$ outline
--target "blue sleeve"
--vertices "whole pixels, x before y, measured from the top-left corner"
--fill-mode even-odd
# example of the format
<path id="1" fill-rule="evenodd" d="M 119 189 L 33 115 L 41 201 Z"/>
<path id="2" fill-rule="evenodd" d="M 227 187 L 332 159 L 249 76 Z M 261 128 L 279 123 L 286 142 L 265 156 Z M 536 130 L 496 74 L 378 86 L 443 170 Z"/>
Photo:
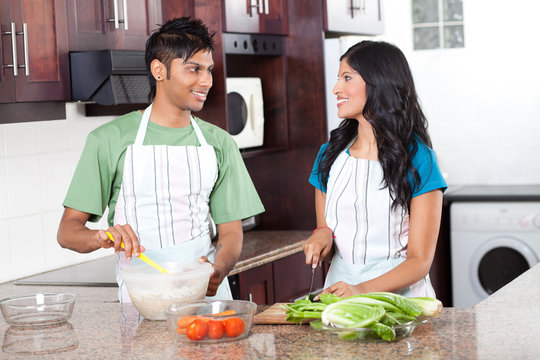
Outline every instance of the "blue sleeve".
<path id="1" fill-rule="evenodd" d="M 309 183 L 311 184 L 318 189 L 325 193 L 326 193 L 326 184 L 324 184 L 320 181 L 319 176 L 319 165 L 322 159 L 322 155 L 328 145 L 328 143 L 324 143 L 321 147 L 319 151 L 309 178 Z"/>
<path id="2" fill-rule="evenodd" d="M 430 148 L 418 141 L 418 149 L 412 160 L 413 165 L 417 171 L 420 177 L 420 186 L 416 189 L 413 188 L 412 198 L 436 189 L 442 189 L 443 193 L 447 189 L 447 185 L 441 172 L 438 164 L 435 152 Z M 412 187 L 412 179 L 409 174 L 409 178 Z"/>

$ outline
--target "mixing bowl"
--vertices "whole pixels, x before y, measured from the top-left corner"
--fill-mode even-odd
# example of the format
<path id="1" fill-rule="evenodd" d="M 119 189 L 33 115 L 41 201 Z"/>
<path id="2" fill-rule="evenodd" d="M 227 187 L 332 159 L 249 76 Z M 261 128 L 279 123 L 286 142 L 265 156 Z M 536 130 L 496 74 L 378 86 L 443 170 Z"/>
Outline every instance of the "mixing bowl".
<path id="1" fill-rule="evenodd" d="M 190 303 L 175 304 L 167 308 L 165 312 L 170 330 L 174 333 L 181 342 L 204 343 L 212 343 L 238 340 L 246 337 L 249 335 L 257 305 L 253 302 L 240 300 L 214 300 L 212 301 L 202 301 Z M 197 320 L 198 324 L 193 323 Z"/>
<path id="2" fill-rule="evenodd" d="M 190 262 L 167 262 L 160 265 L 167 270 L 167 273 L 162 273 L 151 267 L 146 264 L 136 265 L 132 265 L 121 271 L 121 277 L 124 281 L 132 302 L 135 307 L 144 318 L 151 320 L 165 320 L 165 309 L 173 304 L 180 303 L 191 302 L 204 299 L 207 289 L 210 277 L 213 271 L 212 265 L 208 263 Z"/>
<path id="3" fill-rule="evenodd" d="M 42 294 L 38 294 L 7 298 L 0 300 L 0 308 L 5 320 L 9 324 L 17 326 L 42 326 L 66 322 L 72 315 L 75 299 L 75 295 L 70 293 L 48 293 Z"/>

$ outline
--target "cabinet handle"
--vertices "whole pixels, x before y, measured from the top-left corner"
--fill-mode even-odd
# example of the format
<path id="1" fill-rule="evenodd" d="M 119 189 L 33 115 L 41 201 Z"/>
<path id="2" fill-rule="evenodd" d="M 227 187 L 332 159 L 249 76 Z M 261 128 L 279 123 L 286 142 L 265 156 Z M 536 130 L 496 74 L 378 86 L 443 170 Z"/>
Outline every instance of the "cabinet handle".
<path id="1" fill-rule="evenodd" d="M 269 2 L 268 0 L 264 0 L 264 12 L 267 16 L 269 13 Z"/>
<path id="2" fill-rule="evenodd" d="M 19 65 L 18 67 L 23 68 L 25 68 L 25 75 L 28 76 L 30 75 L 29 71 L 29 67 L 28 46 L 28 38 L 27 34 L 28 34 L 27 28 L 27 24 L 23 22 L 23 30 L 22 32 L 18 32 L 17 35 L 23 35 L 23 39 L 24 59 L 24 63 L 23 65 Z"/>
<path id="3" fill-rule="evenodd" d="M 250 17 L 253 17 L 253 8 L 258 9 L 259 6 L 258 1 L 259 0 L 250 0 L 249 6 L 248 7 L 248 11 L 247 11 Z"/>
<path id="4" fill-rule="evenodd" d="M 360 10 L 360 7 L 359 6 L 355 6 L 355 1 L 353 0 L 350 1 L 351 7 L 350 6 L 351 12 L 351 18 L 354 18 L 355 12 L 355 10 Z"/>
<path id="5" fill-rule="evenodd" d="M 124 24 L 124 29 L 127 30 L 128 30 L 128 17 L 127 4 L 127 0 L 123 0 L 123 12 L 124 18 L 123 22 Z"/>
<path id="6" fill-rule="evenodd" d="M 113 19 L 109 19 L 105 22 L 111 23 L 109 22 L 114 22 L 114 25 L 115 29 L 119 29 L 119 23 L 122 21 L 119 21 L 118 16 L 118 5 L 117 0 L 114 0 L 113 3 L 113 7 L 114 17 Z"/>
<path id="7" fill-rule="evenodd" d="M 252 301 L 252 293 L 249 293 L 248 296 L 249 301 Z"/>
<path id="8" fill-rule="evenodd" d="M 2 33 L 2 35 L 11 35 L 12 49 L 12 60 L 13 64 L 3 65 L 3 68 L 13 68 L 13 74 L 14 76 L 18 76 L 18 65 L 17 67 L 18 62 L 17 55 L 16 38 L 16 34 L 15 23 L 10 23 L 11 31 L 7 31 Z"/>
<path id="9" fill-rule="evenodd" d="M 264 12 L 264 4 L 262 0 L 257 0 L 260 1 L 259 4 L 259 8 L 258 12 L 259 14 L 263 14 Z"/>

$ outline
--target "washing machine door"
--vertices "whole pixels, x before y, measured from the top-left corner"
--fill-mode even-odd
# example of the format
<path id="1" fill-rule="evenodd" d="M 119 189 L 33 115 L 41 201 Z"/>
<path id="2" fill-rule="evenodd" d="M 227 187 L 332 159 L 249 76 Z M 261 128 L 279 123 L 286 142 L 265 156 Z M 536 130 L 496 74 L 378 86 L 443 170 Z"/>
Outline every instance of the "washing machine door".
<path id="1" fill-rule="evenodd" d="M 532 249 L 525 243 L 516 238 L 507 236 L 502 236 L 489 239 L 479 246 L 473 255 L 470 266 L 471 283 L 475 291 L 481 298 L 485 298 L 501 288 L 513 280 L 539 262 L 539 260 Z"/>

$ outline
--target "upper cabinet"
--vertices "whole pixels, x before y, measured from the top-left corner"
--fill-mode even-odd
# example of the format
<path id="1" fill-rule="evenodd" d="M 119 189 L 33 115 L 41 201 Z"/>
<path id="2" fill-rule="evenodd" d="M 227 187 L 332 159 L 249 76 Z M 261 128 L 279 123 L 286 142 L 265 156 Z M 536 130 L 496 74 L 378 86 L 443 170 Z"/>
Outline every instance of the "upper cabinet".
<path id="1" fill-rule="evenodd" d="M 153 30 L 159 27 L 163 20 L 160 0 L 67 0 L 68 25 L 69 33 L 69 47 L 71 51 L 109 49 L 144 50 L 146 41 Z"/>
<path id="2" fill-rule="evenodd" d="M 384 33 L 383 0 L 324 0 L 325 12 L 324 27 L 326 31 L 331 32 L 351 34 L 374 35 L 379 35 Z"/>
<path id="3" fill-rule="evenodd" d="M 1 32 L 0 55 L 2 62 L 2 70 L 0 74 L 0 103 L 69 100 L 69 73 L 67 51 L 66 21 L 65 0 L 45 0 L 35 1 L 13 0 L 0 0 L 0 28 Z"/>
<path id="4" fill-rule="evenodd" d="M 287 7 L 287 0 L 222 0 L 224 7 L 224 32 L 250 33 L 273 34 L 281 34 L 286 35 L 288 32 Z"/>

